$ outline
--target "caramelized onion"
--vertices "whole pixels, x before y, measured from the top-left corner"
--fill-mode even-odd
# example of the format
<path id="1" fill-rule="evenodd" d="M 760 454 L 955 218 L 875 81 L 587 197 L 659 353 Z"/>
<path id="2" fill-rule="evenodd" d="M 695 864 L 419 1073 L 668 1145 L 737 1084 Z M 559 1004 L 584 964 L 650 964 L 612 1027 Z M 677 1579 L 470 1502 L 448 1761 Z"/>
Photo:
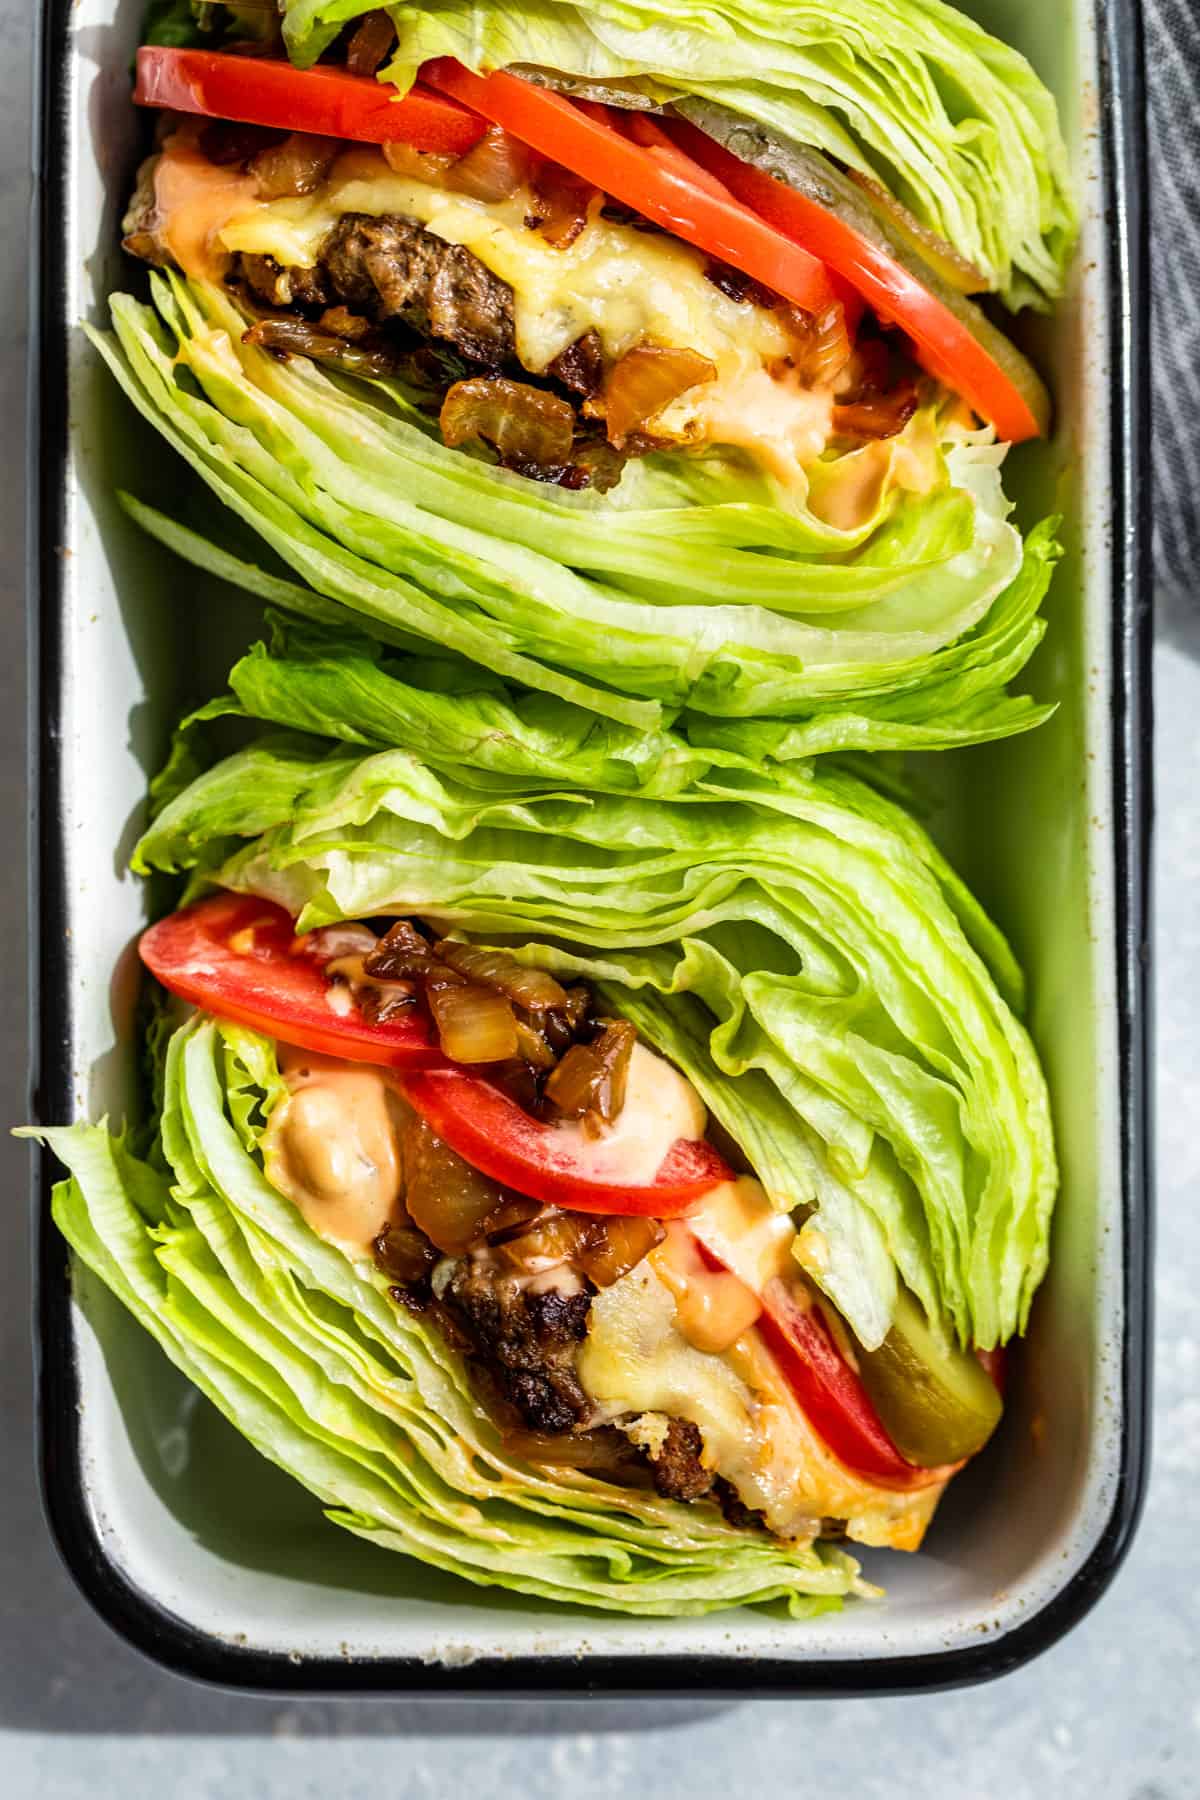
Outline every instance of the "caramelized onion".
<path id="1" fill-rule="evenodd" d="M 527 183 L 532 165 L 532 153 L 525 145 L 498 126 L 490 125 L 481 139 L 451 166 L 444 177 L 444 186 L 482 201 L 493 202 L 509 198 Z"/>
<path id="2" fill-rule="evenodd" d="M 899 385 L 887 393 L 864 392 L 861 397 L 834 405 L 833 411 L 833 428 L 836 434 L 867 439 L 884 439 L 894 435 L 903 429 L 917 409 L 917 395 L 912 382 Z"/>
<path id="3" fill-rule="evenodd" d="M 546 1082 L 545 1094 L 563 1118 L 584 1120 L 589 1125 L 612 1124 L 623 1108 L 629 1063 L 636 1038 L 636 1029 L 627 1021 L 615 1021 L 605 1025 L 599 1037 L 591 1044 L 576 1044 L 569 1049 Z"/>
<path id="4" fill-rule="evenodd" d="M 483 1231 L 489 1244 L 495 1246 L 521 1234 L 532 1220 L 545 1210 L 542 1203 L 529 1197 L 521 1195 L 505 1196 L 497 1208 L 484 1222 Z"/>
<path id="5" fill-rule="evenodd" d="M 525 1430 L 514 1430 L 505 1435 L 503 1442 L 507 1453 L 532 1463 L 552 1467 L 570 1468 L 608 1475 L 627 1474 L 633 1461 L 626 1441 L 608 1427 L 595 1431 L 558 1435 Z"/>
<path id="6" fill-rule="evenodd" d="M 372 982 L 357 991 L 356 996 L 363 1017 L 370 1024 L 381 1025 L 391 1021 L 414 1006 L 416 1002 L 416 991 L 409 982 L 381 983 Z"/>
<path id="7" fill-rule="evenodd" d="M 503 1064 L 495 1065 L 488 1071 L 488 1078 L 508 1099 L 534 1117 L 540 1117 L 542 1111 L 540 1089 L 541 1071 L 536 1070 L 519 1057 Z"/>
<path id="8" fill-rule="evenodd" d="M 592 996 L 585 985 L 565 989 L 548 971 L 526 965 L 507 951 L 445 939 L 431 941 L 409 919 L 400 919 L 378 941 L 364 926 L 335 927 L 302 940 L 328 961 L 343 951 L 357 960 L 357 967 L 335 971 L 365 986 L 362 1004 L 365 1013 L 377 995 L 379 1005 L 407 1002 L 415 990 L 425 994 L 446 1054 L 457 1061 L 505 1064 L 497 1073 L 509 1095 L 529 1110 L 539 1111 L 541 1079 L 584 1031 L 591 1033 Z M 602 1033 L 591 1050 L 596 1106 L 618 1104 L 628 1055 L 619 1054 L 622 1033 L 633 1028 L 620 1026 L 614 1035 Z"/>
<path id="9" fill-rule="evenodd" d="M 396 30 L 385 9 L 377 7 L 364 15 L 351 36 L 346 53 L 346 65 L 351 73 L 363 76 L 374 76 L 396 42 Z"/>
<path id="10" fill-rule="evenodd" d="M 285 134 L 272 128 L 225 120 L 213 119 L 205 122 L 198 121 L 184 128 L 195 133 L 195 142 L 205 160 L 219 167 L 239 167 L 245 172 L 258 154 L 283 142 Z"/>
<path id="11" fill-rule="evenodd" d="M 489 442 L 503 460 L 548 465 L 565 464 L 570 454 L 576 419 L 570 404 L 559 397 L 504 377 L 474 377 L 452 384 L 441 409 L 440 424 L 444 442 L 453 448 L 475 437 Z"/>
<path id="12" fill-rule="evenodd" d="M 666 1231 L 662 1222 L 651 1218 L 628 1216 L 613 1216 L 608 1218 L 590 1220 L 587 1241 L 575 1258 L 575 1265 L 598 1289 L 610 1286 L 631 1270 L 666 1237 Z"/>
<path id="13" fill-rule="evenodd" d="M 368 348 L 348 342 L 342 337 L 323 332 L 301 318 L 270 318 L 261 320 L 244 333 L 243 342 L 262 347 L 280 356 L 301 355 L 336 366 L 358 376 L 384 376 L 395 372 L 398 366 L 396 356 L 389 350 L 381 347 Z"/>
<path id="14" fill-rule="evenodd" d="M 636 427 L 651 419 L 690 388 L 715 379 L 717 369 L 711 360 L 692 350 L 639 344 L 625 354 L 609 374 L 604 387 L 605 417 L 609 442 L 618 443 Z"/>
<path id="15" fill-rule="evenodd" d="M 404 1285 L 416 1283 L 429 1274 L 438 1259 L 438 1251 L 422 1232 L 410 1226 L 389 1225 L 375 1239 L 372 1245 L 377 1266 L 392 1279 Z"/>
<path id="16" fill-rule="evenodd" d="M 834 301 L 819 314 L 809 314 L 797 308 L 790 309 L 795 340 L 792 360 L 807 386 L 816 387 L 830 385 L 848 364 L 853 349 L 846 322 L 844 307 L 840 301 Z"/>
<path id="17" fill-rule="evenodd" d="M 257 181 L 261 198 L 266 201 L 312 194 L 323 182 L 339 149 L 338 140 L 296 132 L 290 134 L 280 142 L 258 152 L 249 164 L 249 170 Z"/>
<path id="18" fill-rule="evenodd" d="M 402 977 L 409 973 L 408 962 L 414 956 L 429 959 L 432 944 L 406 919 L 399 919 L 387 931 L 367 958 L 364 965 L 368 974 L 386 978 Z"/>
<path id="19" fill-rule="evenodd" d="M 517 1025 L 518 1053 L 528 1068 L 544 1072 L 555 1066 L 555 1054 L 541 1030 L 519 1019 Z"/>
<path id="20" fill-rule="evenodd" d="M 496 990 L 470 985 L 426 988 L 426 996 L 444 1054 L 453 1061 L 469 1064 L 501 1062 L 516 1057 L 518 1047 L 515 1018 L 510 1003 Z"/>
<path id="21" fill-rule="evenodd" d="M 401 1140 L 405 1206 L 414 1224 L 442 1253 L 459 1255 L 480 1237 L 486 1220 L 498 1210 L 503 1198 L 501 1190 L 442 1142 L 417 1114 L 410 1112 L 405 1120 Z"/>
<path id="22" fill-rule="evenodd" d="M 589 207 L 598 191 L 588 182 L 557 164 L 546 162 L 541 165 L 533 179 L 534 210 L 525 222 L 555 248 L 564 250 L 574 243 L 587 225 Z"/>
<path id="23" fill-rule="evenodd" d="M 444 185 L 447 172 L 453 167 L 457 159 L 451 154 L 423 151 L 398 140 L 392 140 L 381 146 L 385 159 L 392 170 L 401 176 L 417 179 L 436 186 Z"/>
<path id="24" fill-rule="evenodd" d="M 565 1005 L 552 1011 L 539 1021 L 542 1034 L 552 1051 L 561 1055 L 586 1031 L 589 1025 L 592 1003 L 591 991 L 581 985 L 567 990 Z"/>
<path id="25" fill-rule="evenodd" d="M 628 1273 L 667 1236 L 661 1221 L 642 1217 L 597 1217 L 542 1208 L 523 1218 L 512 1201 L 487 1221 L 489 1242 L 518 1274 L 533 1275 L 566 1263 L 598 1288 L 608 1287 Z"/>
<path id="26" fill-rule="evenodd" d="M 467 979 L 435 954 L 435 946 L 404 918 L 400 918 L 363 961 L 363 973 L 374 981 L 415 981 L 425 988 L 464 988 Z"/>
<path id="27" fill-rule="evenodd" d="M 591 399 L 603 386 L 604 368 L 602 342 L 595 328 L 591 328 L 566 347 L 547 365 L 546 373 L 573 391 Z"/>
<path id="28" fill-rule="evenodd" d="M 774 310 L 781 304 L 778 297 L 752 277 L 724 262 L 710 259 L 704 272 L 705 278 L 727 298 L 737 304 L 753 304 L 765 310 Z"/>
<path id="29" fill-rule="evenodd" d="M 567 995 L 559 982 L 548 972 L 522 963 L 505 951 L 444 939 L 435 944 L 435 954 L 452 968 L 472 982 L 496 989 L 512 1002 L 531 1012 L 539 1012 L 567 1005 Z"/>
<path id="30" fill-rule="evenodd" d="M 498 1246 L 501 1256 L 518 1274 L 533 1275 L 575 1260 L 577 1252 L 582 1249 L 588 1224 L 580 1215 L 548 1209 L 517 1235 L 505 1235 Z"/>
<path id="31" fill-rule="evenodd" d="M 434 946 L 407 920 L 398 920 L 363 960 L 364 974 L 373 981 L 387 983 L 416 982 L 426 989 L 465 986 L 465 978 L 435 957 Z"/>
<path id="32" fill-rule="evenodd" d="M 845 370 L 839 398 L 857 397 L 864 389 L 885 391 L 892 383 L 892 355 L 882 337 L 859 337 Z"/>

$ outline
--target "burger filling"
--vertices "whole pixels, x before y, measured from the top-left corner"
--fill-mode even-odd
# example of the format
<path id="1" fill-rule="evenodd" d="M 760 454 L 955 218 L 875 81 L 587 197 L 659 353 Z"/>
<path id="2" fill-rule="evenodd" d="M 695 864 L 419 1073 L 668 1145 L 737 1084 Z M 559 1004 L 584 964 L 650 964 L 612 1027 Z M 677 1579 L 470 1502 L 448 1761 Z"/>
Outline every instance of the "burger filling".
<path id="1" fill-rule="evenodd" d="M 479 445 L 522 474 L 572 487 L 613 485 L 627 459 L 658 449 L 722 449 L 748 457 L 783 484 L 803 484 L 803 470 L 831 448 L 885 438 L 901 430 L 918 406 L 913 367 L 867 322 L 852 345 L 841 303 L 810 315 L 656 227 L 495 128 L 458 160 L 397 145 L 380 148 L 232 124 L 166 117 L 160 149 L 143 168 L 125 226 L 127 248 L 144 258 L 228 285 L 247 310 L 249 340 L 281 355 L 303 354 L 356 374 L 398 377 L 418 387 L 449 445 Z M 927 474 L 915 466 L 907 479 L 919 487 Z"/>
<path id="2" fill-rule="evenodd" d="M 945 1485 L 940 1479 L 914 1489 L 881 1485 L 843 1465 L 810 1423 L 761 1324 L 767 1283 L 781 1279 L 805 1305 L 816 1300 L 793 1254 L 797 1234 L 789 1215 L 773 1212 L 759 1183 L 746 1174 L 710 1190 L 686 1220 L 591 1214 L 544 1204 L 500 1187 L 449 1148 L 406 1101 L 392 1072 L 280 1045 L 277 1052 L 287 1092 L 273 1110 L 264 1140 L 265 1172 L 322 1236 L 383 1274 L 393 1302 L 430 1323 L 465 1357 L 482 1403 L 498 1421 L 511 1451 L 557 1472 L 572 1470 L 654 1489 L 675 1500 L 716 1502 L 734 1524 L 798 1543 L 829 1534 L 915 1550 Z M 707 1131 L 706 1111 L 692 1084 L 621 1022 L 599 1019 L 585 990 L 574 988 L 572 1029 L 536 1072 L 518 1059 L 511 1067 L 527 1084 L 528 1105 L 556 1130 L 590 1179 L 644 1188 L 678 1140 L 698 1141 Z M 358 925 L 330 966 L 361 1005 L 363 978 L 365 928 Z M 721 1267 L 699 1251 L 701 1236 L 722 1244 Z M 417 938 L 404 923 L 392 933 Z"/>

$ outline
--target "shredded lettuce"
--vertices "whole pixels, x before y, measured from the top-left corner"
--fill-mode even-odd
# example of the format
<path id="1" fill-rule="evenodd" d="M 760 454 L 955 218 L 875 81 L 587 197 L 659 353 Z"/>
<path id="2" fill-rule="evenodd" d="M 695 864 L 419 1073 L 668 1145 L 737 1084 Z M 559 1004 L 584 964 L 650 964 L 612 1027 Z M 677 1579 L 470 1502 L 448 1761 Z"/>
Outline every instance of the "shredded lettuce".
<path id="1" fill-rule="evenodd" d="M 285 363 L 242 340 L 242 316 L 217 288 L 154 277 L 156 311 L 120 294 L 112 301 L 116 336 L 94 338 L 129 397 L 224 500 L 308 586 L 258 571 L 142 508 L 138 516 L 185 555 L 315 619 L 346 617 L 392 641 L 423 641 L 511 680 L 645 730 L 680 708 L 715 719 L 791 720 L 791 755 L 841 748 L 932 748 L 998 737 L 1034 726 L 1049 710 L 1006 690 L 1045 629 L 1038 611 L 1058 552 L 1049 520 L 1024 545 L 1008 520 L 992 435 L 939 424 L 936 409 L 919 412 L 893 450 L 924 456 L 937 476 L 923 496 L 886 482 L 872 517 L 842 532 L 748 465 L 714 456 L 659 455 L 631 464 L 613 494 L 571 493 L 526 480 L 447 446 L 395 384 L 344 381 L 299 358 Z M 856 481 L 854 452 L 817 466 L 814 482 Z"/>
<path id="2" fill-rule="evenodd" d="M 386 7 L 400 34 L 396 56 L 382 74 L 406 89 L 424 60 L 449 54 L 480 73 L 509 65 L 523 72 L 570 76 L 593 87 L 615 84 L 655 103 L 690 96 L 712 100 L 793 142 L 813 147 L 851 169 L 880 181 L 924 223 L 980 269 L 1012 308 L 1045 305 L 1060 293 L 1078 221 L 1055 101 L 1024 57 L 940 0 L 625 0 L 424 0 Z M 370 9 L 372 0 L 287 0 L 283 36 L 293 60 L 308 67 L 347 22 Z"/>
<path id="3" fill-rule="evenodd" d="M 1045 1263 L 1056 1170 L 1047 1095 L 1035 1052 L 1016 1016 L 1022 981 L 1007 945 L 911 817 L 837 763 L 782 765 L 769 772 L 729 753 L 711 760 L 674 734 L 636 743 L 538 696 L 530 709 L 485 682 L 444 681 L 418 664 L 393 674 L 352 647 L 343 658 L 309 626 L 245 657 L 232 677 L 246 710 L 270 711 L 297 674 L 298 709 L 312 724 L 345 713 L 341 744 L 292 732 L 262 736 L 194 781 L 164 807 L 137 846 L 135 868 L 191 872 L 193 893 L 211 882 L 278 900 L 305 929 L 347 918 L 416 913 L 444 929 L 518 945 L 529 958 L 585 974 L 695 1081 L 712 1112 L 740 1143 L 776 1206 L 812 1215 L 801 1239 L 807 1265 L 869 1348 L 887 1334 L 898 1272 L 930 1314 L 965 1342 L 989 1347 L 1022 1328 Z M 362 750 L 348 742 L 385 699 L 414 749 Z"/>
<path id="4" fill-rule="evenodd" d="M 354 1261 L 316 1235 L 263 1175 L 258 1141 L 282 1086 L 268 1040 L 197 1014 L 174 1033 L 167 1049 L 160 1139 L 153 1162 L 139 1159 L 101 1124 L 38 1132 L 71 1171 L 54 1192 L 54 1219 L 78 1255 L 112 1290 L 176 1363 L 260 1452 L 310 1488 L 335 1523 L 374 1543 L 473 1581 L 560 1602 L 648 1616 L 678 1616 L 782 1599 L 796 1618 L 836 1608 L 846 1594 L 870 1592 L 850 1555 L 827 1543 L 804 1550 L 729 1526 L 714 1504 L 683 1504 L 612 1485 L 580 1471 L 538 1469 L 513 1455 L 471 1386 L 461 1360 L 436 1330 L 387 1298 L 387 1279 L 368 1258 Z"/>

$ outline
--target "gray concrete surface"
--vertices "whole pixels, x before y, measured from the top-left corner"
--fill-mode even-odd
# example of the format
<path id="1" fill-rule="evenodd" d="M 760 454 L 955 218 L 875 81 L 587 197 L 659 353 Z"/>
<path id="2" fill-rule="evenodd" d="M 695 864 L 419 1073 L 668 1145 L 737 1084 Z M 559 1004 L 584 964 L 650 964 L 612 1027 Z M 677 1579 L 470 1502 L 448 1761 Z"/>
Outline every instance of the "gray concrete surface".
<path id="1" fill-rule="evenodd" d="M 1200 1022 L 1200 596 L 1193 612 L 1163 608 L 1157 663 L 1159 726 L 1158 938 L 1160 1206 L 1156 1458 L 1146 1518 L 1130 1559 L 1107 1599 L 1069 1639 L 1019 1674 L 980 1690 L 940 1697 L 840 1703 L 531 1705 L 527 1706 L 261 1702 L 194 1688 L 141 1661 L 92 1616 L 57 1563 L 41 1520 L 32 1477 L 25 1151 L 0 1138 L 0 1459 L 0 1794 L 9 1800 L 243 1797 L 473 1796 L 477 1800 L 653 1794 L 656 1800 L 779 1793 L 856 1800 L 900 1794 L 953 1794 L 956 1800 L 1074 1800 L 1186 1800 L 1200 1794 L 1200 1697 L 1197 1594 L 1200 1463 Z M 0 412 L 6 468 L 0 494 L 0 833 L 5 958 L 0 959 L 0 1121 L 25 1112 L 24 823 L 21 499 L 28 55 L 32 5 L 0 3 Z"/>

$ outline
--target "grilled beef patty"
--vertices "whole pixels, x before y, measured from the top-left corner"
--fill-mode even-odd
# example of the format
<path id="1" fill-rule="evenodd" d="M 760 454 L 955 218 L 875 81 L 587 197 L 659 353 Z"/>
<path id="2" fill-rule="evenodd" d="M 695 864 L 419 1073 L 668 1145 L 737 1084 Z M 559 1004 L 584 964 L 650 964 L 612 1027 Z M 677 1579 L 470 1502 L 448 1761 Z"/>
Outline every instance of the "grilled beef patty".
<path id="1" fill-rule="evenodd" d="M 255 301 L 273 308 L 294 308 L 310 316 L 339 304 L 377 324 L 399 323 L 416 334 L 450 343 L 464 359 L 486 368 L 500 368 L 514 361 L 512 290 L 489 271 L 469 249 L 445 241 L 412 220 L 398 215 L 345 214 L 326 234 L 312 268 L 282 267 L 270 257 L 241 255 L 235 273 Z"/>
<path id="2" fill-rule="evenodd" d="M 469 1333 L 481 1359 L 498 1379 L 502 1391 L 530 1429 L 548 1433 L 566 1433 L 585 1421 L 593 1408 L 575 1373 L 575 1352 L 586 1335 L 592 1295 L 584 1290 L 568 1296 L 554 1288 L 537 1291 L 497 1269 L 486 1259 L 469 1257 L 456 1267 L 440 1298 Z"/>

